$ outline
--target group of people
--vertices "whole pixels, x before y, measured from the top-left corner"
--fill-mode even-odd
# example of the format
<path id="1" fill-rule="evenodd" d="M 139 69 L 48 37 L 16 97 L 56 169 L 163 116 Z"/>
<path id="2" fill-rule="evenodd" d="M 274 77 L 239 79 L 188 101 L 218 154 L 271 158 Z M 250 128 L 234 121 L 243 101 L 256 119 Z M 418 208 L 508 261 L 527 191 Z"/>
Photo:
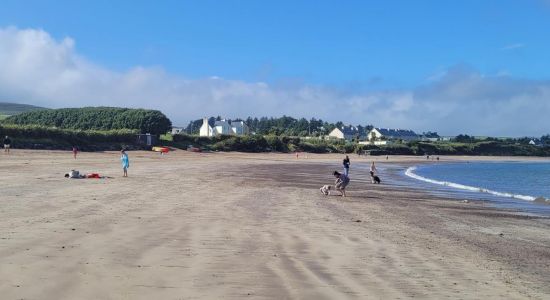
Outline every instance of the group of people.
<path id="1" fill-rule="evenodd" d="M 121 149 L 121 160 L 123 171 L 123 177 L 128 177 L 129 159 L 128 154 L 127 154 L 125 149 Z M 10 153 L 11 144 L 12 142 L 10 138 L 6 135 L 3 141 L 4 148 L 4 152 L 8 154 Z M 65 173 L 65 177 L 70 178 L 98 178 L 101 177 L 96 174 L 98 173 L 90 173 L 93 175 L 89 176 L 71 176 L 70 173 L 66 174 Z M 74 159 L 76 159 L 79 151 L 77 146 L 73 146 L 72 151 Z M 73 174 L 75 174 L 74 171 Z"/>
<path id="2" fill-rule="evenodd" d="M 71 172 L 64 175 L 67 178 L 75 179 L 92 178 L 98 179 L 102 178 L 106 178 L 106 176 L 102 176 L 97 173 L 81 174 L 76 170 L 71 170 Z M 128 177 L 128 169 L 130 165 L 130 163 L 128 155 L 125 149 L 121 150 L 121 157 L 120 157 L 123 170 L 123 177 Z M 77 146 L 73 147 L 73 154 L 75 160 L 78 152 L 78 151 Z"/>
<path id="3" fill-rule="evenodd" d="M 350 161 L 349 156 L 345 155 L 347 156 L 343 160 L 343 173 L 336 171 L 332 172 L 335 179 L 334 189 L 341 193 L 342 197 L 346 197 L 346 193 L 345 190 L 350 182 L 349 171 L 351 162 Z M 380 183 L 380 178 L 376 174 L 378 171 L 375 165 L 374 160 L 370 167 L 370 174 L 372 183 Z M 320 188 L 321 192 L 325 195 L 329 195 L 330 191 L 333 187 L 330 185 L 325 185 Z"/>

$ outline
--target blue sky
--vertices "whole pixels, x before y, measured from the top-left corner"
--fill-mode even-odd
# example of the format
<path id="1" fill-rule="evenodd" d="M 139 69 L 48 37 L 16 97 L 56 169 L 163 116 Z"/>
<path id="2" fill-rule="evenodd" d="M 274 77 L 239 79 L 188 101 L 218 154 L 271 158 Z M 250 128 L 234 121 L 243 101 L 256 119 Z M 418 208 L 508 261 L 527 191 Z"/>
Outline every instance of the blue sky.
<path id="1" fill-rule="evenodd" d="M 193 85 L 191 96 L 174 97 L 174 106 L 201 98 L 198 90 L 211 95 L 209 88 L 237 83 L 246 85 L 267 84 L 270 92 L 288 97 L 285 103 L 273 103 L 270 110 L 258 109 L 256 115 L 285 113 L 300 117 L 315 117 L 307 107 L 297 107 L 293 110 L 276 108 L 288 106 L 294 97 L 299 102 L 304 89 L 314 90 L 318 103 L 311 99 L 306 105 L 326 105 L 324 101 L 358 105 L 361 113 L 368 114 L 374 104 L 357 98 L 377 97 L 378 103 L 389 108 L 407 100 L 383 100 L 390 95 L 411 93 L 413 103 L 419 102 L 420 91 L 435 90 L 454 74 L 463 74 L 462 81 L 474 75 L 481 77 L 483 89 L 506 87 L 499 79 L 511 80 L 520 89 L 502 97 L 515 99 L 537 88 L 545 89 L 550 75 L 550 37 L 550 2 L 542 0 L 522 1 L 238 1 L 3 1 L 0 13 L 0 28 L 15 28 L 17 34 L 24 30 L 43 31 L 54 47 L 69 38 L 71 43 L 67 44 L 68 60 L 77 58 L 110 74 L 125 76 L 139 68 L 151 77 L 153 72 L 167 81 L 182 82 L 197 81 L 206 87 Z M 420 131 L 441 128 L 437 120 L 423 124 L 416 122 L 417 115 L 411 113 L 409 122 L 403 109 L 412 104 L 406 104 L 396 109 L 405 115 L 389 119 L 390 112 L 380 112 L 371 118 L 360 114 L 320 112 L 318 116 L 331 120 L 342 119 L 354 123 L 386 123 L 374 125 L 410 127 Z M 68 104 L 43 91 L 13 91 L 5 94 L 14 100 L 61 106 Z M 240 92 L 226 98 L 210 100 L 210 107 L 217 101 L 225 101 L 222 109 L 203 112 L 239 117 L 236 107 L 251 93 Z M 446 128 L 447 133 L 458 133 L 467 130 L 474 134 L 507 135 L 507 128 L 474 131 L 480 127 L 462 128 Z M 191 119 L 202 117 L 202 112 L 181 114 L 172 113 L 176 123 L 184 123 Z M 549 132 L 532 128 L 516 135 L 538 134 Z M 115 99 L 108 91 L 102 91 L 97 98 Z M 263 92 L 254 90 L 251 94 L 260 101 Z M 242 113 L 253 114 L 257 111 L 244 109 Z M 187 87 L 177 92 L 185 94 L 191 89 Z M 482 101 L 499 101 L 486 98 L 484 93 Z M 501 95 L 496 89 L 489 94 Z M 152 88 L 169 89 L 150 84 Z M 210 82 L 215 78 L 225 82 Z M 122 99 L 120 104 L 130 105 Z"/>

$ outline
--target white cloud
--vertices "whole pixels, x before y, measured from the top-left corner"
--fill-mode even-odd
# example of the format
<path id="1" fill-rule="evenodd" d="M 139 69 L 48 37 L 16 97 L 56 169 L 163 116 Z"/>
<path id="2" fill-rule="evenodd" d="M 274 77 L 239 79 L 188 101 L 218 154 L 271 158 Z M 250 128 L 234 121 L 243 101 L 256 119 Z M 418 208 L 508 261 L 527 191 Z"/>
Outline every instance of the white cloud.
<path id="1" fill-rule="evenodd" d="M 502 47 L 501 46 L 501 50 L 513 50 L 526 47 L 525 46 L 525 45 L 521 43 L 516 43 L 512 44 L 506 45 Z"/>
<path id="2" fill-rule="evenodd" d="M 183 125 L 190 120 L 212 115 L 220 115 L 232 118 L 252 116 L 279 116 L 284 114 L 296 117 L 314 117 L 332 121 L 342 120 L 346 123 L 372 124 L 383 127 L 410 128 L 417 131 L 438 131 L 444 134 L 465 133 L 483 135 L 539 135 L 550 132 L 550 82 L 515 79 L 508 76 L 485 76 L 474 70 L 461 66 L 446 70 L 436 77 L 427 81 L 426 85 L 413 89 L 358 92 L 317 85 L 299 84 L 274 85 L 262 82 L 250 82 L 226 79 L 215 76 L 199 79 L 190 79 L 166 73 L 162 68 L 136 67 L 123 72 L 114 71 L 89 61 L 75 51 L 75 41 L 69 38 L 55 40 L 46 32 L 39 29 L 0 28 L 0 101 L 12 101 L 53 107 L 104 106 L 121 106 L 159 109 L 168 115 L 175 124 Z"/>

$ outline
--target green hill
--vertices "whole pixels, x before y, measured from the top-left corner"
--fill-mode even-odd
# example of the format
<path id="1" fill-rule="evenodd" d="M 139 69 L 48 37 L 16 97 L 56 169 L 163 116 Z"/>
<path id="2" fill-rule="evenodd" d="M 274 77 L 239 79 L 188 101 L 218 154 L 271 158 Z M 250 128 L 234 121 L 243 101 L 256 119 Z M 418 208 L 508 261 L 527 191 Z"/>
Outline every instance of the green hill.
<path id="1" fill-rule="evenodd" d="M 6 118 L 8 116 L 15 115 L 26 112 L 47 109 L 45 108 L 31 105 L 14 103 L 0 102 L 0 119 Z"/>

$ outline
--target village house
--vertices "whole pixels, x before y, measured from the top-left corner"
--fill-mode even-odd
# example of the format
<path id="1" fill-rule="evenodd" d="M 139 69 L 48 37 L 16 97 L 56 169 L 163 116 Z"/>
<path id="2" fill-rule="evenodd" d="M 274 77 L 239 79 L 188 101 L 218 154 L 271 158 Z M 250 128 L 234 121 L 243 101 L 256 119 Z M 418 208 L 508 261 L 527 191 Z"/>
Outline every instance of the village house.
<path id="1" fill-rule="evenodd" d="M 542 147 L 543 145 L 543 143 L 538 139 L 531 139 L 528 144 L 533 146 Z"/>
<path id="2" fill-rule="evenodd" d="M 200 129 L 200 136 L 204 136 L 209 137 L 220 135 L 246 135 L 250 133 L 249 128 L 243 121 L 228 121 L 224 119 L 215 122 L 214 126 L 210 126 L 208 122 L 208 118 L 203 118 L 203 123 Z"/>
<path id="3" fill-rule="evenodd" d="M 353 140 L 355 137 L 359 137 L 360 133 L 357 127 L 351 126 L 343 126 L 340 128 L 336 128 L 332 130 L 329 134 L 329 138 L 342 139 L 349 141 Z"/>
<path id="4" fill-rule="evenodd" d="M 372 142 L 381 141 L 394 141 L 398 140 L 409 141 L 419 140 L 420 136 L 415 133 L 415 132 L 411 130 L 395 129 L 377 128 L 373 128 L 369 133 L 367 137 L 368 141 Z"/>

